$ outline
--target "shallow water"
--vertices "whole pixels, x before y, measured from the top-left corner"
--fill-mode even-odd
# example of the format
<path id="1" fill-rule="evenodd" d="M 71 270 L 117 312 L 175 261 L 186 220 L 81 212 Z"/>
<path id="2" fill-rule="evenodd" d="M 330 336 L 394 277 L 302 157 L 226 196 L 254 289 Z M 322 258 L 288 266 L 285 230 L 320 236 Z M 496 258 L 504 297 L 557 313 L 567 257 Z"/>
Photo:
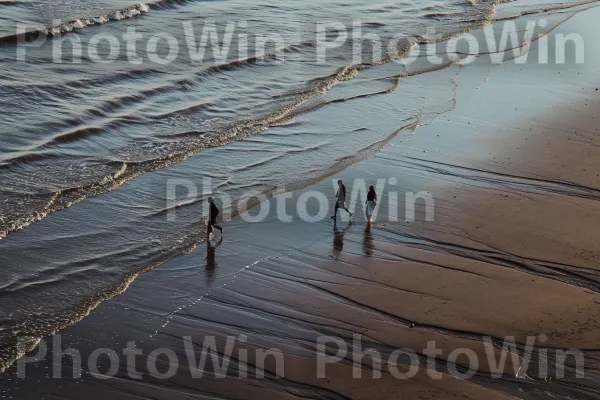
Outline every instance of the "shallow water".
<path id="1" fill-rule="evenodd" d="M 402 60 L 418 42 L 435 41 L 488 24 L 497 15 L 517 15 L 555 4 L 547 1 L 497 5 L 490 2 L 432 1 L 392 2 L 376 5 L 363 0 L 324 3 L 319 1 L 294 2 L 218 1 L 171 1 L 141 6 L 126 2 L 26 1 L 0 6 L 0 36 L 6 38 L 0 48 L 0 102 L 2 109 L 0 136 L 0 225 L 1 301 L 0 370 L 12 363 L 16 356 L 16 335 L 31 336 L 31 343 L 84 317 L 97 303 L 121 291 L 137 274 L 186 251 L 203 239 L 203 179 L 211 178 L 211 189 L 217 194 L 227 194 L 235 201 L 251 193 L 269 195 L 277 191 L 305 186 L 375 153 L 395 135 L 410 136 L 419 124 L 427 124 L 456 105 L 456 79 L 463 70 L 455 65 L 434 73 L 427 72 L 432 66 L 421 58 L 409 65 L 390 60 Z M 99 64 L 88 51 L 99 33 L 121 38 L 132 27 L 144 36 L 143 46 L 155 32 L 172 34 L 180 44 L 180 56 L 167 66 L 153 62 L 131 63 L 123 44 L 113 63 Z M 364 33 L 377 33 L 386 46 L 394 35 L 404 35 L 405 39 L 375 58 L 366 45 L 359 64 L 352 59 L 352 43 L 330 50 L 325 63 L 317 63 L 314 31 L 318 21 L 333 20 L 348 26 L 359 19 Z M 229 22 L 237 23 L 231 52 L 218 61 L 209 57 L 202 63 L 192 61 L 183 23 L 189 21 L 198 32 L 213 19 L 221 36 Z M 168 221 L 167 182 L 186 178 L 198 185 L 199 198 L 180 209 L 176 221 Z M 65 36 L 19 45 L 11 41 L 18 23 L 28 24 L 28 30 L 39 30 L 41 25 Z M 245 55 L 237 51 L 243 38 L 236 33 L 248 34 L 250 44 L 259 35 L 280 34 L 285 49 L 278 53 L 272 43 L 257 52 L 253 44 Z M 462 78 L 473 91 L 494 66 L 483 63 L 471 77 Z M 80 41 L 84 50 L 80 62 L 69 62 L 71 45 Z M 52 62 L 62 39 L 64 63 Z M 166 57 L 165 41 L 158 43 L 158 54 Z M 228 218 L 244 210 L 225 207 Z M 99 55 L 106 57 L 105 41 L 99 42 Z M 16 61 L 25 49 L 25 62 Z"/>

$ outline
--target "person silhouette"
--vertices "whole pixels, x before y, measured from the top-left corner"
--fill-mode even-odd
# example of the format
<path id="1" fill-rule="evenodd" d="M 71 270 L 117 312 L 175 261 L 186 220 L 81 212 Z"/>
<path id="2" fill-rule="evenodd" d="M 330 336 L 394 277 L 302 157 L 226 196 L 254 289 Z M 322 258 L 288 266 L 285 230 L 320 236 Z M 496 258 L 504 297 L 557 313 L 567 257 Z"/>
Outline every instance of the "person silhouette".
<path id="1" fill-rule="evenodd" d="M 342 180 L 338 180 L 338 190 L 335 196 L 336 200 L 334 215 L 330 217 L 334 220 L 334 225 L 337 218 L 338 208 L 342 208 L 348 213 L 350 218 L 354 215 L 349 211 L 345 204 L 346 194 L 346 188 L 343 184 Z"/>
<path id="2" fill-rule="evenodd" d="M 222 234 L 223 230 L 220 226 L 216 224 L 218 214 L 220 212 L 216 205 L 215 205 L 212 197 L 208 197 L 208 201 L 210 205 L 209 214 L 209 219 L 207 229 L 209 235 L 213 233 L 213 228 L 217 228 Z"/>
<path id="3" fill-rule="evenodd" d="M 369 190 L 365 204 L 366 204 L 365 214 L 367 221 L 369 225 L 372 221 L 372 215 L 376 206 L 377 202 L 377 195 L 375 191 L 374 186 L 370 186 Z"/>
<path id="4" fill-rule="evenodd" d="M 205 270 L 206 280 L 207 284 L 211 285 L 214 280 L 216 273 L 217 265 L 215 257 L 216 257 L 216 248 L 220 246 L 223 242 L 223 238 L 221 237 L 218 243 L 213 246 L 210 240 L 207 240 L 207 244 L 206 261 Z"/>

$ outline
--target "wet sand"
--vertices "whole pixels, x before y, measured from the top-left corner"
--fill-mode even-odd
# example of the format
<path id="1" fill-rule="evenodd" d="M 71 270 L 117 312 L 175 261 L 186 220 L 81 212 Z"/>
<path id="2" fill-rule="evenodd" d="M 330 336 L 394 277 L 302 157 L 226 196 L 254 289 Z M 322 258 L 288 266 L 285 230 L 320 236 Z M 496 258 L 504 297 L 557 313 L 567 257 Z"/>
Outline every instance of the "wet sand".
<path id="1" fill-rule="evenodd" d="M 253 224 L 239 218 L 224 225 L 225 233 L 222 243 L 205 244 L 139 277 L 122 295 L 102 304 L 81 322 L 62 332 L 62 348 L 73 347 L 87 358 L 94 349 L 105 346 L 118 352 L 132 340 L 144 352 L 137 364 L 145 379 L 132 380 L 122 359 L 117 379 L 99 380 L 85 372 L 83 380 L 45 379 L 52 374 L 52 358 L 27 366 L 27 380 L 14 380 L 15 366 L 2 376 L 2 389 L 13 398 L 147 398 L 162 399 L 217 398 L 254 399 L 258 398 L 413 399 L 595 398 L 600 382 L 597 375 L 600 344 L 599 323 L 600 189 L 597 111 L 600 104 L 600 81 L 597 76 L 600 53 L 593 45 L 600 8 L 581 13 L 558 28 L 556 32 L 581 32 L 588 44 L 585 64 L 542 66 L 509 62 L 495 68 L 476 93 L 461 97 L 460 82 L 454 110 L 417 129 L 409 139 L 398 138 L 378 154 L 335 175 L 349 185 L 357 178 L 372 182 L 384 178 L 388 182 L 381 196 L 377 221 L 371 228 L 365 223 L 359 200 L 352 225 L 342 219 L 334 228 L 330 219 L 310 224 L 296 217 L 293 223 L 280 222 L 274 210 L 278 199 L 270 200 L 271 211 L 265 221 Z M 221 379 L 209 368 L 202 379 L 192 379 L 182 338 L 186 335 L 199 347 L 207 337 L 215 337 L 219 354 L 225 352 L 227 336 L 235 337 L 227 377 Z M 408 380 L 395 379 L 392 369 L 407 370 L 407 359 L 384 363 L 381 379 L 372 379 L 373 361 L 367 356 L 352 368 L 353 336 L 359 334 L 362 347 L 375 349 L 387 360 L 395 349 L 411 349 L 418 355 L 419 374 Z M 586 360 L 586 379 L 575 378 L 573 364 L 568 362 L 565 379 L 540 379 L 540 350 L 580 348 Z M 389 206 L 404 211 L 404 192 L 430 192 L 434 200 L 434 221 L 426 221 L 424 208 L 418 207 L 416 221 L 389 221 Z M 517 367 L 509 361 L 498 379 L 492 379 L 483 337 L 488 335 L 495 344 L 494 354 L 499 357 L 504 338 L 514 337 L 519 346 Z M 170 379 L 160 381 L 148 375 L 147 355 L 156 348 L 170 348 L 178 357 L 179 371 Z M 325 336 L 335 337 L 349 349 L 341 361 L 327 366 L 325 379 L 317 379 L 316 343 Z M 476 375 L 466 381 L 450 375 L 448 359 L 455 349 L 471 349 L 479 361 Z M 279 348 L 284 355 L 285 376 L 277 377 L 277 363 L 270 357 L 262 367 L 255 356 L 257 349 Z M 443 374 L 441 380 L 429 377 L 423 351 L 432 340 L 440 350 L 434 367 Z M 295 199 L 313 189 L 334 196 L 331 178 L 293 194 Z M 528 371 L 519 370 L 528 336 L 536 341 Z M 554 357 L 547 362 L 550 375 L 556 374 Z M 170 365 L 159 356 L 159 370 L 164 372 Z M 64 358 L 63 374 L 69 374 L 69 359 Z M 469 364 L 463 354 L 457 361 L 462 367 Z M 399 204 L 394 204 L 390 192 L 398 192 Z M 244 370 L 251 378 L 239 378 Z M 360 370 L 363 378 L 352 378 Z"/>

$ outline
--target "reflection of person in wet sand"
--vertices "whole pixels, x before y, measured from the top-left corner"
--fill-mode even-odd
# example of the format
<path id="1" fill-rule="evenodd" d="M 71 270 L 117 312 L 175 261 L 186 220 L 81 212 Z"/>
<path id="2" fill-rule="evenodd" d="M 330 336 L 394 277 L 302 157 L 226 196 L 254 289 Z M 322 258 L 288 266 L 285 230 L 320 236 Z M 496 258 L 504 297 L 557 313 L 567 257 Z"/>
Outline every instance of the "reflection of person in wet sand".
<path id="1" fill-rule="evenodd" d="M 363 247 L 363 253 L 368 256 L 372 256 L 374 247 L 374 244 L 373 237 L 371 229 L 372 229 L 370 224 L 367 224 L 367 225 L 364 232 Z"/>
<path id="2" fill-rule="evenodd" d="M 220 246 L 223 241 L 222 236 L 217 244 L 213 246 L 210 240 L 207 240 L 206 264 L 205 268 L 206 280 L 208 284 L 212 284 L 214 280 L 216 272 L 217 264 L 215 259 L 216 253 L 216 248 Z"/>
<path id="3" fill-rule="evenodd" d="M 344 236 L 346 232 L 349 229 L 350 225 L 349 223 L 343 230 L 338 229 L 337 224 L 334 224 L 334 232 L 333 243 L 332 256 L 336 259 L 338 259 L 340 255 L 343 250 L 344 242 Z"/>

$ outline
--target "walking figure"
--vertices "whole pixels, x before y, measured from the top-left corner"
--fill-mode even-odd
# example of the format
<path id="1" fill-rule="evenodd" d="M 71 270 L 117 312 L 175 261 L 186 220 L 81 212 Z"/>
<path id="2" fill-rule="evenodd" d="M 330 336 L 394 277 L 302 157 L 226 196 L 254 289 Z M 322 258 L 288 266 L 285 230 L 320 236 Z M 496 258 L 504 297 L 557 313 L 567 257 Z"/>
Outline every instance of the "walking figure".
<path id="1" fill-rule="evenodd" d="M 209 216 L 208 227 L 208 234 L 212 233 L 214 229 L 212 228 L 217 228 L 222 234 L 223 228 L 216 224 L 217 217 L 220 211 L 214 203 L 213 198 L 209 196 L 208 201 L 210 204 Z"/>
<path id="2" fill-rule="evenodd" d="M 338 190 L 335 197 L 336 197 L 335 213 L 334 214 L 331 218 L 335 220 L 336 220 L 337 216 L 338 208 L 341 208 L 345 210 L 349 214 L 350 218 L 351 218 L 353 214 L 348 210 L 345 203 L 346 195 L 346 189 L 344 185 L 343 184 L 342 180 L 338 180 Z"/>
<path id="3" fill-rule="evenodd" d="M 371 218 L 377 203 L 377 195 L 373 186 L 370 186 L 369 191 L 367 196 L 365 213 L 368 223 L 372 222 Z"/>

